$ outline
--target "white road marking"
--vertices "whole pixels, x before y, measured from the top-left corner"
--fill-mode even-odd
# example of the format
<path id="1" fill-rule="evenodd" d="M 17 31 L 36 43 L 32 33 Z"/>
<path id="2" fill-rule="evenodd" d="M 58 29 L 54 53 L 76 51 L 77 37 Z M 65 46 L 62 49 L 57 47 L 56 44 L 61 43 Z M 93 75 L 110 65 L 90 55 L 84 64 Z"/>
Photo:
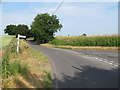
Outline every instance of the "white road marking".
<path id="1" fill-rule="evenodd" d="M 109 63 L 110 62 L 104 61 L 105 63 Z"/>
<path id="2" fill-rule="evenodd" d="M 92 57 L 100 61 L 102 61 L 109 64 L 114 66 L 117 67 L 119 66 L 116 64 L 119 64 L 114 62 L 114 63 L 113 65 L 113 61 L 109 61 L 106 59 L 102 58 L 94 57 L 90 55 L 84 55 L 82 56 Z M 79 52 L 77 52 L 69 50 L 60 49 L 58 50 L 62 50 L 70 53 L 76 54 L 79 54 Z M 55 47 L 55 49 L 56 49 L 56 48 Z"/>
<path id="3" fill-rule="evenodd" d="M 108 63 L 111 64 L 113 63 Z"/>
<path id="4" fill-rule="evenodd" d="M 117 65 L 113 65 L 117 67 L 119 66 Z"/>
<path id="5" fill-rule="evenodd" d="M 99 59 L 99 61 L 104 61 L 100 59 Z"/>
<path id="6" fill-rule="evenodd" d="M 109 61 L 106 59 L 96 57 L 92 57 L 94 58 L 100 61 L 102 61 L 109 64 L 114 66 L 117 67 L 119 66 L 116 64 L 119 64 L 112 61 Z M 90 57 L 92 56 L 87 55 L 86 56 Z"/>
<path id="7" fill-rule="evenodd" d="M 112 62 L 114 61 L 109 61 Z"/>
<path id="8" fill-rule="evenodd" d="M 106 61 L 107 61 L 107 59 L 103 59 Z"/>

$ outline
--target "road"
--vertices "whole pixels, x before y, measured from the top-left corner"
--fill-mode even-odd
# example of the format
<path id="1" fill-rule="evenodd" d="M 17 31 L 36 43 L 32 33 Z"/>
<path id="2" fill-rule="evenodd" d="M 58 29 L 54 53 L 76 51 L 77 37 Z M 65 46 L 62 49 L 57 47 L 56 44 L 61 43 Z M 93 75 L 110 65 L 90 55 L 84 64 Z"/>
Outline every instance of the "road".
<path id="1" fill-rule="evenodd" d="M 118 66 L 118 52 L 116 51 L 105 51 L 91 50 L 74 50 L 72 51 L 78 52 L 83 55 L 92 57 L 98 59 L 102 59 L 100 60 L 105 61 L 111 63 L 116 66 L 117 64 Z"/>
<path id="2" fill-rule="evenodd" d="M 118 86 L 118 74 L 117 59 L 118 61 L 117 54 L 118 56 L 117 52 L 112 52 L 98 51 L 80 50 L 74 50 L 60 49 L 44 47 L 39 45 L 37 45 L 32 42 L 28 41 L 28 42 L 32 48 L 42 52 L 45 54 L 49 61 L 51 65 L 52 70 L 53 82 L 53 87 L 56 88 L 117 88 Z"/>

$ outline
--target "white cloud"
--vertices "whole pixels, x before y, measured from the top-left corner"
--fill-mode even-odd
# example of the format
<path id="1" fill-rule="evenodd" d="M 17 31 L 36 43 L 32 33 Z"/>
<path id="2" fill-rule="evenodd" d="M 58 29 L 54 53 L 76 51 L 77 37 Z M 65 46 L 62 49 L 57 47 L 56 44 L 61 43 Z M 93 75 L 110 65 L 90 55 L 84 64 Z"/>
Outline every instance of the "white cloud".
<path id="1" fill-rule="evenodd" d="M 65 32 L 64 30 L 63 32 L 68 33 L 70 33 L 74 35 L 78 35 L 83 33 L 86 32 L 90 35 L 97 34 L 117 34 L 118 30 L 117 26 L 118 20 L 118 16 L 117 9 L 113 10 L 108 10 L 108 7 L 110 7 L 110 4 L 109 6 L 107 5 L 96 5 L 90 6 L 92 5 L 88 6 L 84 5 L 80 6 L 73 6 L 67 5 L 69 6 L 64 6 L 61 8 L 59 10 L 56 14 L 59 16 L 57 17 L 62 17 L 62 19 L 61 19 L 64 23 L 64 28 Z M 61 33 L 62 34 L 65 34 L 63 33 L 62 32 L 62 30 Z M 69 31 L 72 30 L 74 31 Z"/>
<path id="2" fill-rule="evenodd" d="M 58 33 L 58 35 L 61 34 L 66 35 L 70 33 L 71 34 L 75 35 L 79 35 L 85 32 L 86 32 L 90 35 L 96 34 L 99 33 L 103 34 L 106 33 L 116 33 L 117 31 L 117 19 L 118 21 L 117 14 L 117 9 L 113 10 L 108 10 L 109 7 L 114 5 L 112 4 L 114 3 L 108 4 L 98 4 L 100 3 L 94 4 L 87 4 L 73 5 L 68 4 L 70 3 L 66 3 L 55 13 L 60 20 L 64 27 L 61 32 Z M 33 7 L 33 9 L 25 12 L 29 12 L 27 13 L 20 11 L 22 12 L 16 13 L 3 13 L 3 23 L 4 29 L 7 24 L 26 24 L 30 26 L 31 22 L 32 24 L 33 19 L 37 13 L 43 13 L 47 12 L 51 14 L 55 11 L 56 7 L 60 4 L 58 3 L 59 4 L 55 6 L 50 8 L 46 7 L 41 7 L 40 9 L 36 8 Z"/>
<path id="3" fill-rule="evenodd" d="M 20 13 L 3 13 L 3 18 L 2 16 L 3 22 L 3 29 L 7 26 L 5 25 L 12 24 L 16 24 L 14 25 L 22 24 L 26 24 L 26 25 L 30 26 L 31 22 L 32 24 L 33 19 L 35 16 L 35 14 L 29 14 L 31 13 L 26 14 Z"/>

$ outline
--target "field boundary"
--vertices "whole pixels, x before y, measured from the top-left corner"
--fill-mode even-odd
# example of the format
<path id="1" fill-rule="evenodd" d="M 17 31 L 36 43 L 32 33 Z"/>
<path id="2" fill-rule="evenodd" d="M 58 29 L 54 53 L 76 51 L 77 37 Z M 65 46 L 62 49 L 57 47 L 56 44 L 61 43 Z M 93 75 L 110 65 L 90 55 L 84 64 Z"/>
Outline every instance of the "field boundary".
<path id="1" fill-rule="evenodd" d="M 60 45 L 46 44 L 39 44 L 42 46 L 50 47 L 51 48 L 55 48 L 68 49 L 73 49 L 86 50 L 96 50 L 109 51 L 118 51 L 118 47 L 109 47 L 95 46 L 74 46 L 64 45 Z"/>

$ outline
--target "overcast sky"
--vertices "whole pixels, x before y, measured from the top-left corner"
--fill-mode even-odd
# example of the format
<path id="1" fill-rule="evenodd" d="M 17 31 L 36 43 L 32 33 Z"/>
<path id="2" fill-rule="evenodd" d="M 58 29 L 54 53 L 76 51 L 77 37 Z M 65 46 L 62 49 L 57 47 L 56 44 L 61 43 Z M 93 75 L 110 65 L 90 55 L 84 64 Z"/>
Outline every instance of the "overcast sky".
<path id="1" fill-rule="evenodd" d="M 90 36 L 95 35 L 102 35 L 109 34 L 109 35 L 118 33 L 118 3 L 108 2 L 86 2 L 65 2 L 59 9 L 55 14 L 60 21 L 63 26 L 63 27 L 60 32 L 56 33 L 56 35 L 65 35 L 63 36 L 70 34 L 71 36 L 74 35 L 81 35 L 84 33 L 85 33 Z M 17 25 L 20 24 L 25 24 L 29 26 L 29 28 L 31 24 L 36 15 L 40 13 L 44 13 L 48 12 L 51 15 L 60 4 L 60 2 L 21 2 L 3 2 L 2 5 L 2 29 L 3 31 L 6 26 L 6 25 L 13 24 Z M 0 33 L 1 35 L 1 31 Z"/>

